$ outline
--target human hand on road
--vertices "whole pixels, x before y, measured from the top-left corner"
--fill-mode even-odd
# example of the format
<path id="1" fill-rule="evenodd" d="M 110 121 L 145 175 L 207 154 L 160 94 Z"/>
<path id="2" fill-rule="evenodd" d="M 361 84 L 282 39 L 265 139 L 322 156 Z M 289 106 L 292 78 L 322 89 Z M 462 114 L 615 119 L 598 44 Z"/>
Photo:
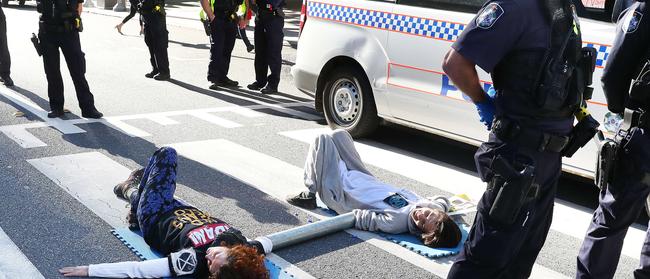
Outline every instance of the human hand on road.
<path id="1" fill-rule="evenodd" d="M 76 276 L 77 277 L 88 277 L 88 266 L 78 266 L 74 267 L 65 267 L 59 270 L 59 271 L 63 276 L 68 277 Z"/>
<path id="2" fill-rule="evenodd" d="M 488 91 L 485 100 L 479 103 L 475 103 L 478 113 L 480 117 L 480 121 L 486 126 L 488 131 L 491 130 L 492 124 L 494 118 L 496 107 L 495 109 L 494 99 L 496 92 L 492 86 Z"/>

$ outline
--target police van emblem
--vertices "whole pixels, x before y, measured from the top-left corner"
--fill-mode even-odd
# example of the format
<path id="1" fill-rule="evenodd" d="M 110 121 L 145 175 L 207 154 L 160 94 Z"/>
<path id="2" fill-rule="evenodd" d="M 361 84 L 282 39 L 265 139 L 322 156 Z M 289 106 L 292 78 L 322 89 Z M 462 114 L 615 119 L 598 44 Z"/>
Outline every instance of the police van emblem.
<path id="1" fill-rule="evenodd" d="M 642 13 L 635 11 L 632 13 L 628 13 L 626 16 L 625 20 L 623 21 L 622 30 L 627 33 L 631 33 L 635 32 L 638 28 L 641 22 L 643 15 Z"/>
<path id="2" fill-rule="evenodd" d="M 504 11 L 500 5 L 496 3 L 490 3 L 483 9 L 476 19 L 476 25 L 480 28 L 484 29 L 488 29 L 492 27 L 496 21 L 500 18 L 500 16 L 504 14 Z"/>

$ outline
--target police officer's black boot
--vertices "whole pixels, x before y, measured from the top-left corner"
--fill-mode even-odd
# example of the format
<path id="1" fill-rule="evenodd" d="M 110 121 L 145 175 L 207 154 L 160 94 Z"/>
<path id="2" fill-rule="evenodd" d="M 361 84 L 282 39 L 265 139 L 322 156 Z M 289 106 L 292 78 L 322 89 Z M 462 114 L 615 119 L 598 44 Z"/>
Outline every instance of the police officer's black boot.
<path id="1" fill-rule="evenodd" d="M 159 73 L 153 77 L 156 80 L 162 81 L 166 81 L 170 79 L 171 77 L 169 73 Z"/>
<path id="2" fill-rule="evenodd" d="M 14 85 L 14 83 L 10 76 L 8 75 L 0 77 L 0 81 L 2 81 L 3 82 L 5 86 L 10 87 Z"/>
<path id="3" fill-rule="evenodd" d="M 152 71 L 146 74 L 145 73 L 145 77 L 150 78 L 154 78 L 154 76 L 155 76 L 160 72 L 157 70 L 152 70 Z"/>
<path id="4" fill-rule="evenodd" d="M 82 115 L 85 119 L 86 118 L 98 119 L 103 117 L 103 114 L 100 112 L 94 107 L 92 107 L 92 108 L 84 110 L 82 110 Z"/>
<path id="5" fill-rule="evenodd" d="M 247 87 L 249 90 L 253 90 L 258 91 L 262 89 L 266 84 L 261 83 L 257 81 L 255 81 L 247 86 Z"/>
<path id="6" fill-rule="evenodd" d="M 49 112 L 48 111 L 47 117 L 50 118 L 58 118 L 64 116 L 64 113 L 63 109 L 54 109 Z"/>
<path id="7" fill-rule="evenodd" d="M 277 88 L 268 86 L 264 88 L 259 91 L 263 94 L 277 94 L 278 92 Z"/>

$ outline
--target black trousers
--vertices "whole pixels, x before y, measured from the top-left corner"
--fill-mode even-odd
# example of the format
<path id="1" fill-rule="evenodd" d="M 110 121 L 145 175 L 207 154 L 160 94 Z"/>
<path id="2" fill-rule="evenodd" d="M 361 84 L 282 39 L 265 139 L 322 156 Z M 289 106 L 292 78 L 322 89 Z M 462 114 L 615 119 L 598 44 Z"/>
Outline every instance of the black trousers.
<path id="1" fill-rule="evenodd" d="M 282 63 L 282 51 L 284 32 L 283 34 L 284 18 L 278 15 L 264 14 L 260 14 L 256 19 L 254 43 L 256 48 L 254 63 L 257 83 L 261 85 L 266 85 L 271 88 L 277 89 L 280 79 L 280 75 Z M 270 68 L 270 75 L 267 75 Z"/>
<path id="2" fill-rule="evenodd" d="M 472 279 L 495 279 L 499 278 L 508 279 L 525 278 L 529 277 L 537 256 L 544 243 L 551 224 L 557 182 L 561 171 L 561 157 L 559 153 L 541 152 L 520 148 L 516 145 L 502 142 L 494 134 L 490 134 L 489 141 L 481 145 L 474 157 L 481 176 L 485 182 L 490 176 L 490 162 L 496 154 L 509 158 L 516 156 L 524 156 L 535 163 L 535 180 L 540 186 L 539 197 L 535 200 L 523 205 L 515 222 L 511 225 L 500 225 L 490 218 L 489 213 L 494 202 L 498 191 L 489 189 L 484 193 L 478 205 L 475 219 L 466 242 L 449 273 L 448 278 L 455 279 L 465 278 Z"/>
<path id="3" fill-rule="evenodd" d="M 81 49 L 79 34 L 77 31 L 58 32 L 39 29 L 39 39 L 41 43 L 45 73 L 48 83 L 48 93 L 51 110 L 62 110 L 64 103 L 64 87 L 60 69 L 60 61 L 59 48 L 62 51 L 72 79 L 75 87 L 76 93 L 80 108 L 84 111 L 94 109 L 94 99 L 93 95 L 90 91 L 89 86 L 85 77 L 86 68 L 85 55 Z"/>
<path id="4" fill-rule="evenodd" d="M 650 145 L 650 136 L 647 132 L 643 135 L 635 135 L 627 145 L 627 149 L 620 158 L 620 168 L 616 176 L 608 186 L 600 191 L 599 206 L 594 213 L 593 217 L 577 258 L 577 271 L 576 278 L 614 278 L 626 234 L 630 225 L 634 223 L 640 213 L 644 212 L 645 201 L 650 191 Z M 650 278 L 650 231 L 648 231 L 640 254 L 640 264 L 633 274 L 628 274 L 625 278 Z"/>
<path id="5" fill-rule="evenodd" d="M 0 77 L 5 77 L 10 75 L 10 69 L 11 61 L 9 52 L 8 48 L 7 37 L 7 33 L 6 18 L 4 12 L 0 6 Z"/>
<path id="6" fill-rule="evenodd" d="M 237 28 L 237 22 L 227 19 L 223 16 L 217 16 L 210 24 L 211 35 L 210 58 L 207 77 L 208 81 L 216 83 L 226 78 L 229 70 L 229 66 L 231 58 L 231 54 L 235 43 Z"/>
<path id="7" fill-rule="evenodd" d="M 157 12 L 150 12 L 142 15 L 141 19 L 144 25 L 144 38 L 150 54 L 150 61 L 153 71 L 163 74 L 170 74 L 169 66 L 168 51 L 167 52 L 168 44 L 168 32 L 166 28 L 166 19 L 165 15 Z"/>

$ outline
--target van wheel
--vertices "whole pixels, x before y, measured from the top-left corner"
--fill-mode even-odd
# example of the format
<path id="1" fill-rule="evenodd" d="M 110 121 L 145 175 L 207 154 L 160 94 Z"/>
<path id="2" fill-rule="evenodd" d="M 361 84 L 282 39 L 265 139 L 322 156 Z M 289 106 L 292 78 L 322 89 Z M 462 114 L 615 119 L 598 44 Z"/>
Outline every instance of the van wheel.
<path id="1" fill-rule="evenodd" d="M 25 0 L 19 0 L 19 6 L 24 6 L 25 2 Z"/>
<path id="2" fill-rule="evenodd" d="M 8 7 L 9 5 L 9 0 L 2 0 L 1 3 L 2 1 L 2 6 L 4 7 Z"/>
<path id="3" fill-rule="evenodd" d="M 327 122 L 332 129 L 344 129 L 350 133 L 355 138 L 366 136 L 370 134 L 377 128 L 379 121 L 374 100 L 369 82 L 364 72 L 357 68 L 353 67 L 345 67 L 341 69 L 336 69 L 328 76 L 324 87 L 323 96 L 323 110 L 325 114 Z"/>

